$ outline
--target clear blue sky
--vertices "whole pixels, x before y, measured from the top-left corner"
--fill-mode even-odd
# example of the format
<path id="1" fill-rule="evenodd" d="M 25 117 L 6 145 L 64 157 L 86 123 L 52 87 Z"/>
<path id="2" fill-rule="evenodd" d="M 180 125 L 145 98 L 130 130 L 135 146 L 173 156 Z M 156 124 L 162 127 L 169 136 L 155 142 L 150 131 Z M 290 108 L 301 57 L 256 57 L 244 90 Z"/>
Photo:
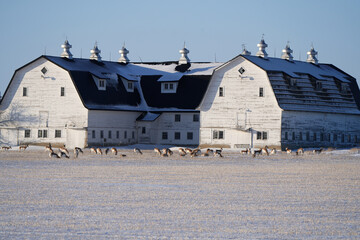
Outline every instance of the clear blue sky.
<path id="1" fill-rule="evenodd" d="M 360 50 L 360 0 L 344 0 L 340 1 L 330 0 L 273 1 L 267 0 L 221 0 L 217 1 L 207 0 L 183 0 L 179 1 L 141 0 L 114 1 L 72 0 L 51 1 L 47 0 L 0 0 L 1 51 L 0 66 L 0 90 L 3 94 L 15 70 L 43 54 L 59 56 L 63 50 L 59 47 L 67 37 L 73 47 L 71 51 L 75 57 L 88 58 L 96 40 L 104 60 L 116 60 L 119 56 L 118 51 L 124 43 L 130 52 L 129 57 L 131 61 L 155 61 L 178 60 L 179 56 L 178 50 L 182 48 L 185 40 L 190 52 L 189 56 L 192 61 L 214 61 L 215 53 L 217 61 L 222 62 L 229 60 L 241 52 L 243 43 L 254 55 L 257 51 L 256 45 L 264 34 L 269 56 L 281 57 L 281 51 L 289 40 L 295 59 L 305 60 L 312 43 L 319 53 L 318 58 L 321 63 L 332 63 L 360 81 L 360 64 L 359 60 Z"/>

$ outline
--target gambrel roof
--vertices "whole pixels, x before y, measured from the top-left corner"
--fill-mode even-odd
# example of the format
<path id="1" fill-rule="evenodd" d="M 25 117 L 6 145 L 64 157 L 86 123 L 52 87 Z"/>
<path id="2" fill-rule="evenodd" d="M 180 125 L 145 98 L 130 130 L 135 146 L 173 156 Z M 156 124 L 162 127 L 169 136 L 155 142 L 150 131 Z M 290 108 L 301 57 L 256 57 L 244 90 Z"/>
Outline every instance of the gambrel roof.
<path id="1" fill-rule="evenodd" d="M 280 107 L 284 110 L 307 111 L 338 113 L 360 114 L 360 94 L 356 79 L 330 64 L 316 64 L 300 61 L 291 61 L 279 58 L 272 58 L 270 57 L 265 59 L 261 57 L 245 55 L 239 55 L 266 71 L 276 98 Z"/>
<path id="2" fill-rule="evenodd" d="M 44 58 L 62 68 L 68 72 L 83 103 L 86 108 L 94 110 L 115 110 L 155 112 L 172 111 L 197 111 L 196 108 L 202 99 L 214 70 L 221 63 L 191 63 L 191 67 L 186 72 L 179 72 L 174 69 L 179 65 L 175 62 L 145 63 L 134 63 L 122 64 L 117 62 L 105 61 L 99 62 L 95 60 L 83 59 L 76 58 L 70 59 L 61 57 L 49 56 L 42 56 L 27 64 L 15 71 L 17 71 L 41 58 Z M 161 82 L 176 82 L 178 87 L 176 93 L 161 93 Z M 93 77 L 107 81 L 105 90 L 99 90 Z M 124 85 L 123 80 L 133 82 L 134 86 L 134 91 L 128 91 Z"/>

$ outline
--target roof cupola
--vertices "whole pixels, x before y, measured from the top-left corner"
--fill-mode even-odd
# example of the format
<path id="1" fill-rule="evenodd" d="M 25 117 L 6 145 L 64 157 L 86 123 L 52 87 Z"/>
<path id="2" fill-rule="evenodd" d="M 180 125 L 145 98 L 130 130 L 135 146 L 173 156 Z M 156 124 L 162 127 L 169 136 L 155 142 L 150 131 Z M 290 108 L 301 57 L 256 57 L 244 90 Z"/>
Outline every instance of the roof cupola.
<path id="1" fill-rule="evenodd" d="M 286 46 L 282 51 L 283 53 L 281 57 L 283 59 L 290 60 L 288 61 L 293 61 L 293 57 L 292 54 L 293 52 L 290 47 L 289 42 L 288 42 Z"/>
<path id="2" fill-rule="evenodd" d="M 71 46 L 66 38 L 65 43 L 61 45 L 61 49 L 62 47 L 64 51 L 63 52 L 61 55 L 61 57 L 65 58 L 72 59 L 72 55 L 73 56 L 70 51 L 70 48 L 72 48 L 72 44 Z"/>
<path id="3" fill-rule="evenodd" d="M 251 55 L 251 52 L 246 49 L 245 44 L 242 45 L 243 49 L 243 50 L 241 54 L 244 55 Z"/>
<path id="4" fill-rule="evenodd" d="M 318 64 L 318 58 L 317 60 L 316 55 L 318 54 L 317 50 L 316 52 L 312 46 L 310 50 L 310 51 L 307 52 L 308 58 L 307 57 L 307 62 L 314 63 L 314 64 Z"/>
<path id="5" fill-rule="evenodd" d="M 127 55 L 129 52 L 125 47 L 125 42 L 123 46 L 119 51 L 120 55 L 120 58 L 118 60 L 119 63 L 126 64 L 130 62 L 129 57 L 128 59 Z"/>
<path id="6" fill-rule="evenodd" d="M 184 48 L 180 50 L 179 49 L 179 54 L 180 52 L 181 56 L 178 63 L 179 65 L 186 64 L 190 64 L 190 60 L 187 55 L 190 51 L 186 48 L 185 42 L 184 44 Z"/>
<path id="7" fill-rule="evenodd" d="M 259 44 L 257 44 L 257 46 L 259 49 L 260 50 L 256 53 L 256 57 L 257 56 L 264 58 L 267 58 L 268 54 L 266 53 L 265 49 L 268 45 L 265 43 L 264 38 L 263 36 Z"/>
<path id="8" fill-rule="evenodd" d="M 97 43 L 96 41 L 94 47 L 91 51 L 90 49 L 91 57 L 90 55 L 90 60 L 98 60 L 96 61 L 101 62 L 101 55 L 100 57 L 101 50 L 98 49 Z"/>

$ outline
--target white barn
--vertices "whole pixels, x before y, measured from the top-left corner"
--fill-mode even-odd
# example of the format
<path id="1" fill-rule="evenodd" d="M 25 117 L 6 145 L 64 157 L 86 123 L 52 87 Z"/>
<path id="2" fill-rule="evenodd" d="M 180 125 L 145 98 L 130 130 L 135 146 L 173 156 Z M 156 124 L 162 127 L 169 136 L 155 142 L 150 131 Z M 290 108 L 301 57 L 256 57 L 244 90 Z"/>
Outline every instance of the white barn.
<path id="1" fill-rule="evenodd" d="M 348 147 L 358 145 L 360 138 L 360 98 L 359 89 L 355 79 L 331 64 L 319 64 L 316 58 L 316 51 L 312 48 L 308 53 L 308 58 L 306 62 L 294 60 L 291 55 L 292 51 L 288 44 L 284 50 L 281 58 L 271 58 L 267 56 L 265 49 L 267 45 L 263 39 L 258 45 L 260 51 L 253 57 L 246 50 L 241 54 L 217 68 L 214 73 L 204 98 L 199 108 L 201 112 L 200 140 L 201 146 L 244 147 L 265 147 L 289 148 L 306 147 Z"/>
<path id="2" fill-rule="evenodd" d="M 269 58 L 265 50 L 267 45 L 263 39 L 258 45 L 260 51 L 254 56 L 246 51 L 225 63 L 195 63 L 190 61 L 186 47 L 180 50 L 180 61 L 153 63 L 131 63 L 126 55 L 130 52 L 124 47 L 119 51 L 121 56 L 118 61 L 101 61 L 100 51 L 96 45 L 91 51 L 90 59 L 73 58 L 69 50 L 71 46 L 67 41 L 61 46 L 64 50 L 60 57 L 52 56 L 42 56 L 16 70 L 0 102 L 0 141 L 2 145 L 39 144 L 65 145 L 70 148 L 75 147 L 135 144 L 135 143 L 212 146 L 237 148 L 260 147 L 294 148 L 299 147 L 346 147 L 358 145 L 360 136 L 360 94 L 358 86 L 354 78 L 332 65 L 318 63 L 315 50 L 308 51 L 308 61 L 297 61 L 292 58 L 289 44 L 284 50 L 281 58 Z"/>
<path id="3" fill-rule="evenodd" d="M 47 56 L 42 56 L 16 70 L 9 84 L 1 101 L 0 140 L 2 144 L 12 145 L 27 144 L 41 144 L 65 145 L 70 148 L 100 145 L 120 145 L 138 143 L 192 145 L 197 145 L 199 141 L 199 112 L 196 108 L 202 99 L 214 69 L 220 63 L 191 63 L 187 55 L 189 51 L 185 48 L 179 51 L 182 55 L 179 62 L 147 63 L 129 63 L 127 56 L 128 51 L 124 46 L 120 51 L 121 57 L 117 62 L 101 61 L 100 51 L 96 45 L 91 51 L 90 59 L 73 58 L 69 50 L 71 46 L 67 41 L 61 46 L 65 49 L 61 57 Z"/>

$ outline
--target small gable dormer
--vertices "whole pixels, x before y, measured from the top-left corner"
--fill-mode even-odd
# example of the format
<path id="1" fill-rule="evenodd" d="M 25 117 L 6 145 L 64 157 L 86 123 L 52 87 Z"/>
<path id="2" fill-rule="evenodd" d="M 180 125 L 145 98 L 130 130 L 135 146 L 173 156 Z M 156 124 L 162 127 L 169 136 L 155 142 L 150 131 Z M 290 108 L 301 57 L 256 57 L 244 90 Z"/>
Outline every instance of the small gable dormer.
<path id="1" fill-rule="evenodd" d="M 123 77 L 119 76 L 120 79 L 127 92 L 134 92 L 135 86 L 135 82 L 137 81 L 131 80 L 129 80 Z"/>
<path id="2" fill-rule="evenodd" d="M 161 85 L 161 93 L 176 93 L 177 90 L 178 82 L 162 82 Z"/>
<path id="3" fill-rule="evenodd" d="M 98 89 L 99 90 L 101 91 L 105 91 L 106 90 L 107 80 L 108 79 L 98 77 L 94 75 L 92 75 L 94 81 Z"/>

